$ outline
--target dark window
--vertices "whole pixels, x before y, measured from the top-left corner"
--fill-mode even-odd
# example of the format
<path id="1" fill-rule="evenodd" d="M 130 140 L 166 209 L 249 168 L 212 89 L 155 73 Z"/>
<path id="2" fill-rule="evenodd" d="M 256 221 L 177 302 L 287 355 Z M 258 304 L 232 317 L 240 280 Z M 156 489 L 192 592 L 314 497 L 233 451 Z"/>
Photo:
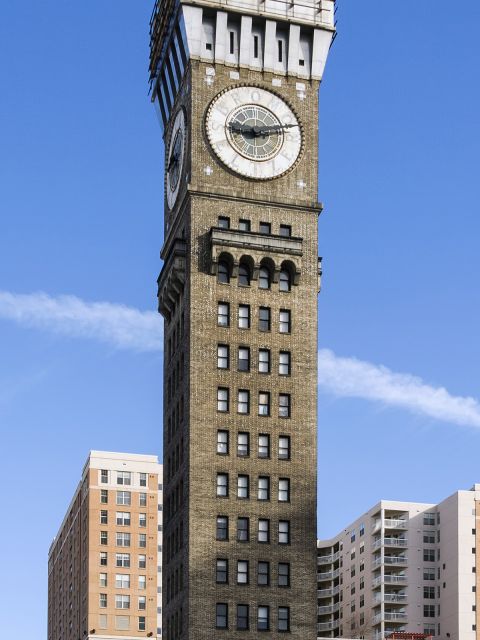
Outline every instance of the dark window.
<path id="1" fill-rule="evenodd" d="M 222 228 L 223 229 L 229 229 L 230 227 L 230 219 L 229 217 L 221 216 L 219 217 L 218 218 L 218 227 Z"/>
<path id="2" fill-rule="evenodd" d="M 242 329 L 250 329 L 250 305 L 239 305 L 238 327 Z"/>
<path id="3" fill-rule="evenodd" d="M 291 414 L 291 402 L 289 394 L 279 394 L 279 417 L 285 418 L 289 418 Z"/>
<path id="4" fill-rule="evenodd" d="M 205 44 L 206 50 L 211 51 L 212 49 L 212 43 L 207 43 Z"/>
<path id="5" fill-rule="evenodd" d="M 291 288 L 291 279 L 290 274 L 287 270 L 283 269 L 280 271 L 279 282 L 279 290 L 285 292 L 289 292 Z"/>
<path id="6" fill-rule="evenodd" d="M 241 286 L 250 286 L 250 271 L 249 267 L 245 264 L 240 264 L 239 268 L 238 277 L 238 285 Z"/>
<path id="7" fill-rule="evenodd" d="M 291 314 L 290 310 L 280 310 L 279 319 L 279 329 L 280 333 L 291 333 Z"/>
<path id="8" fill-rule="evenodd" d="M 423 560 L 426 562 L 435 562 L 435 550 L 433 549 L 424 549 L 423 552 Z"/>
<path id="9" fill-rule="evenodd" d="M 228 540 L 228 516 L 217 516 L 216 523 L 216 540 L 223 541 Z"/>
<path id="10" fill-rule="evenodd" d="M 239 517 L 237 520 L 237 542 L 249 542 L 249 518 L 243 517 Z"/>
<path id="11" fill-rule="evenodd" d="M 270 567 L 269 562 L 263 561 L 259 561 L 258 563 L 257 580 L 257 584 L 261 586 L 268 586 L 270 582 Z"/>
<path id="12" fill-rule="evenodd" d="M 230 321 L 229 304 L 224 302 L 218 302 L 217 318 L 217 322 L 218 326 L 225 327 L 229 327 Z"/>
<path id="13" fill-rule="evenodd" d="M 249 432 L 239 432 L 237 438 L 237 455 L 240 457 L 248 457 L 250 452 L 249 449 Z"/>
<path id="14" fill-rule="evenodd" d="M 247 347 L 238 347 L 238 371 L 248 372 L 250 369 L 250 349 Z"/>
<path id="15" fill-rule="evenodd" d="M 260 307 L 259 312 L 259 331 L 270 331 L 270 308 L 264 307 Z"/>
<path id="16" fill-rule="evenodd" d="M 286 632 L 290 631 L 290 611 L 288 607 L 278 607 L 278 631 L 282 632 Z"/>
<path id="17" fill-rule="evenodd" d="M 424 617 L 435 617 L 435 605 L 424 605 Z"/>
<path id="18" fill-rule="evenodd" d="M 229 283 L 230 279 L 230 273 L 229 266 L 227 262 L 223 260 L 221 260 L 218 264 L 218 278 L 217 278 L 219 283 Z"/>
<path id="19" fill-rule="evenodd" d="M 259 288 L 262 289 L 270 289 L 271 282 L 271 278 L 269 269 L 264 266 L 260 268 L 259 273 Z"/>
<path id="20" fill-rule="evenodd" d="M 223 629 L 228 628 L 228 604 L 224 603 L 216 603 L 216 628 Z"/>
<path id="21" fill-rule="evenodd" d="M 229 36 L 230 54 L 232 54 L 233 56 L 235 49 L 234 51 L 235 39 L 235 33 L 232 31 L 229 32 Z"/>
<path id="22" fill-rule="evenodd" d="M 260 222 L 259 227 L 259 233 L 261 234 L 270 235 L 271 233 L 271 224 L 269 223 L 264 222 Z"/>
<path id="23" fill-rule="evenodd" d="M 290 544 L 290 522 L 285 520 L 281 520 L 278 524 L 278 540 L 279 544 Z"/>
<path id="24" fill-rule="evenodd" d="M 259 55 L 259 37 L 258 35 L 254 35 L 253 38 L 253 57 L 256 59 L 258 59 Z"/>
<path id="25" fill-rule="evenodd" d="M 299 59 L 299 66 L 303 66 L 301 67 L 305 66 L 305 60 L 303 59 Z"/>
<path id="26" fill-rule="evenodd" d="M 282 40 L 278 40 L 278 60 L 280 63 L 283 62 L 283 42 Z"/>
<path id="27" fill-rule="evenodd" d="M 249 630 L 249 605 L 243 604 L 237 604 L 237 630 Z"/>
<path id="28" fill-rule="evenodd" d="M 290 563 L 278 563 L 278 587 L 290 587 Z"/>
<path id="29" fill-rule="evenodd" d="M 291 235 L 291 226 L 287 225 L 280 225 L 280 231 L 279 229 L 280 236 L 286 237 L 290 237 Z"/>
<path id="30" fill-rule="evenodd" d="M 216 582 L 220 584 L 224 584 L 228 583 L 228 559 L 217 559 L 216 564 Z"/>
<path id="31" fill-rule="evenodd" d="M 251 229 L 251 225 L 250 220 L 240 219 L 239 222 L 239 230 L 249 232 Z"/>

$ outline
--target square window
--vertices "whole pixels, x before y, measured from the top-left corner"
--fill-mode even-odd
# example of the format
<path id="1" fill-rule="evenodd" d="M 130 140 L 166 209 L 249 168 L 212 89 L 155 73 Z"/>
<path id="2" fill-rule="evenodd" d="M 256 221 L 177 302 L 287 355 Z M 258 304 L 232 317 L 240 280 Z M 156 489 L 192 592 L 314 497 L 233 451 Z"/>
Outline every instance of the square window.
<path id="1" fill-rule="evenodd" d="M 225 216 L 219 216 L 218 219 L 218 227 L 224 229 L 229 229 L 230 227 L 230 218 Z"/>
<path id="2" fill-rule="evenodd" d="M 279 329 L 280 333 L 291 333 L 291 314 L 290 310 L 280 310 L 279 315 Z"/>
<path id="3" fill-rule="evenodd" d="M 245 604 L 237 604 L 237 624 L 236 626 L 237 630 L 249 630 L 249 606 Z"/>
<path id="4" fill-rule="evenodd" d="M 278 587 L 290 587 L 290 563 L 278 563 Z"/>
<path id="5" fill-rule="evenodd" d="M 122 532 L 116 532 L 116 546 L 126 547 L 130 547 L 131 538 L 131 534 L 130 533 Z"/>
<path id="6" fill-rule="evenodd" d="M 279 375 L 289 376 L 291 373 L 291 356 L 290 352 L 284 351 L 279 352 Z"/>
<path id="7" fill-rule="evenodd" d="M 119 526 L 130 526 L 131 522 L 131 517 L 129 512 L 116 512 L 116 524 Z"/>
<path id="8" fill-rule="evenodd" d="M 268 501 L 270 498 L 270 478 L 266 476 L 260 476 L 258 479 L 258 490 L 257 497 L 259 501 Z"/>
<path id="9" fill-rule="evenodd" d="M 424 549 L 423 552 L 423 560 L 426 562 L 435 562 L 435 550 L 433 549 Z"/>
<path id="10" fill-rule="evenodd" d="M 240 219 L 239 222 L 239 230 L 242 231 L 249 232 L 251 229 L 251 224 L 250 220 L 242 219 Z"/>
<path id="11" fill-rule="evenodd" d="M 258 519 L 258 543 L 270 543 L 270 521 L 267 519 Z"/>
<path id="12" fill-rule="evenodd" d="M 116 504 L 119 505 L 126 506 L 130 506 L 131 504 L 131 492 L 129 491 L 117 491 L 116 494 Z"/>
<path id="13" fill-rule="evenodd" d="M 216 628 L 221 629 L 228 629 L 228 604 L 224 603 L 216 603 Z"/>
<path id="14" fill-rule="evenodd" d="M 267 349 L 259 349 L 258 369 L 259 373 L 268 374 L 270 373 L 270 351 Z"/>
<path id="15" fill-rule="evenodd" d="M 249 542 L 249 518 L 245 517 L 238 517 L 237 522 L 237 542 Z"/>
<path id="16" fill-rule="evenodd" d="M 259 312 L 259 330 L 265 332 L 270 331 L 270 327 L 271 323 L 270 318 L 270 308 L 264 307 L 260 307 Z"/>
<path id="17" fill-rule="evenodd" d="M 250 349 L 247 347 L 238 347 L 238 370 L 244 372 L 248 372 L 250 369 Z"/>
<path id="18" fill-rule="evenodd" d="M 423 595 L 424 599 L 435 599 L 435 587 L 431 586 L 424 586 L 423 589 Z"/>
<path id="19" fill-rule="evenodd" d="M 118 567 L 122 567 L 129 568 L 130 566 L 130 554 L 124 553 L 117 553 L 116 556 L 116 566 Z"/>
<path id="20" fill-rule="evenodd" d="M 279 417 L 284 418 L 290 418 L 291 414 L 291 399 L 289 394 L 279 394 Z"/>
<path id="21" fill-rule="evenodd" d="M 249 475 L 238 475 L 237 482 L 237 497 L 243 499 L 249 499 Z"/>
<path id="22" fill-rule="evenodd" d="M 217 454 L 222 455 L 228 455 L 229 451 L 229 432 L 225 430 L 217 430 Z"/>
<path id="23" fill-rule="evenodd" d="M 282 460 L 290 460 L 290 436 L 280 435 L 279 439 L 278 458 Z"/>
<path id="24" fill-rule="evenodd" d="M 117 484 L 120 485 L 131 485 L 131 472 L 123 471 L 117 471 Z"/>
<path id="25" fill-rule="evenodd" d="M 270 235 L 271 233 L 271 224 L 266 222 L 260 222 L 259 225 L 259 233 L 261 234 Z"/>
<path id="26" fill-rule="evenodd" d="M 228 345 L 220 344 L 217 347 L 217 368 L 222 369 L 229 369 L 229 349 Z"/>
<path id="27" fill-rule="evenodd" d="M 283 632 L 288 632 L 290 629 L 290 611 L 288 607 L 278 607 L 278 631 Z"/>
<path id="28" fill-rule="evenodd" d="M 227 388 L 219 387 L 217 390 L 217 411 L 222 412 L 229 412 L 229 389 Z"/>
<path id="29" fill-rule="evenodd" d="M 424 513 L 423 518 L 423 524 L 427 526 L 435 526 L 436 522 L 435 513 Z"/>
<path id="30" fill-rule="evenodd" d="M 269 562 L 263 561 L 258 561 L 257 580 L 257 584 L 260 586 L 268 586 L 270 582 L 270 567 Z"/>
<path id="31" fill-rule="evenodd" d="M 249 449 L 249 432 L 239 432 L 237 438 L 237 455 L 240 457 L 248 457 L 250 452 Z"/>
<path id="32" fill-rule="evenodd" d="M 217 313 L 217 322 L 218 326 L 224 327 L 228 327 L 230 323 L 230 317 L 229 304 L 224 302 L 218 302 Z"/>
<path id="33" fill-rule="evenodd" d="M 278 501 L 283 502 L 290 502 L 290 480 L 286 478 L 280 478 L 278 488 Z"/>
<path id="34" fill-rule="evenodd" d="M 128 574 L 116 574 L 115 583 L 115 587 L 121 589 L 129 589 L 130 587 L 130 575 Z"/>
<path id="35" fill-rule="evenodd" d="M 287 225 L 281 224 L 279 230 L 279 235 L 285 237 L 290 237 L 291 235 L 291 230 L 292 232 L 291 226 Z"/>
<path id="36" fill-rule="evenodd" d="M 216 493 L 217 497 L 228 497 L 228 474 L 224 473 L 217 473 Z"/>
<path id="37" fill-rule="evenodd" d="M 216 539 L 220 541 L 224 541 L 228 540 L 228 516 L 217 516 L 216 523 Z"/>
<path id="38" fill-rule="evenodd" d="M 270 434 L 259 434 L 258 439 L 258 457 L 261 458 L 268 459 L 270 456 Z"/>
<path id="39" fill-rule="evenodd" d="M 257 631 L 268 631 L 270 626 L 269 607 L 259 605 L 257 612 Z"/>
<path id="40" fill-rule="evenodd" d="M 258 413 L 259 416 L 270 416 L 270 392 L 259 392 L 259 396 Z"/>
<path id="41" fill-rule="evenodd" d="M 250 305 L 239 305 L 238 328 L 243 329 L 250 329 Z"/>
<path id="42" fill-rule="evenodd" d="M 250 408 L 250 395 L 248 390 L 242 389 L 238 391 L 238 397 L 237 412 L 244 415 L 249 414 Z"/>

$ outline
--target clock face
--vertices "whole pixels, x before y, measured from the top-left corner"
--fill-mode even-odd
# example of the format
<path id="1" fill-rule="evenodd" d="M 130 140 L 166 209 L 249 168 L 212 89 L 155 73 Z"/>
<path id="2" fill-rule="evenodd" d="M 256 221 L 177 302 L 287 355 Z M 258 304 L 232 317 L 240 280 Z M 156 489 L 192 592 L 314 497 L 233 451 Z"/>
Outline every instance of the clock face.
<path id="1" fill-rule="evenodd" d="M 222 92 L 213 100 L 208 109 L 206 119 L 206 131 L 211 147 L 222 162 L 232 170 L 246 177 L 262 180 L 278 177 L 287 172 L 295 163 L 302 149 L 302 133 L 300 124 L 292 110 L 280 97 L 266 90 L 257 87 L 241 86 Z"/>
<path id="2" fill-rule="evenodd" d="M 183 166 L 186 134 L 184 109 L 180 109 L 177 114 L 174 121 L 171 133 L 167 158 L 167 166 L 166 171 L 167 175 L 166 184 L 166 188 L 167 202 L 169 209 L 173 209 L 179 190 Z"/>

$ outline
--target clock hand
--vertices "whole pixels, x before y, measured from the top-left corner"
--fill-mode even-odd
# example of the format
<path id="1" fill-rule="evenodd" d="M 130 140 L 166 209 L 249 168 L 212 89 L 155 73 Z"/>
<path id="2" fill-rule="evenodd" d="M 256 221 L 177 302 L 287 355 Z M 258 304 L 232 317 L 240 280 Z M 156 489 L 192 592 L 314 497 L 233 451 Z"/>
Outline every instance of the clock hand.
<path id="1" fill-rule="evenodd" d="M 263 135 L 270 132 L 274 132 L 294 127 L 298 127 L 300 125 L 296 124 L 285 124 L 283 125 L 280 124 L 276 125 L 266 126 L 258 128 L 258 133 L 259 135 Z"/>
<path id="2" fill-rule="evenodd" d="M 237 122 L 233 121 L 233 122 L 228 123 L 228 127 L 233 131 L 240 133 L 254 133 L 255 128 L 247 125 L 243 125 Z"/>
<path id="3" fill-rule="evenodd" d="M 170 172 L 171 168 L 177 163 L 178 159 L 178 154 L 172 154 L 167 169 L 167 173 Z"/>

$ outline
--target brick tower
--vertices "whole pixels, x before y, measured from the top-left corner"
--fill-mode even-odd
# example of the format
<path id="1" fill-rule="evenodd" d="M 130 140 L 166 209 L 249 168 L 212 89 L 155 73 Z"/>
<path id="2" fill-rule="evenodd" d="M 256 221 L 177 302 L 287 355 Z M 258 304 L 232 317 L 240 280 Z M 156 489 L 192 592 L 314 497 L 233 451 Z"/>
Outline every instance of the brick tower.
<path id="1" fill-rule="evenodd" d="M 288 631 L 292 640 L 316 639 L 316 523 L 317 297 L 320 273 L 317 240 L 317 220 L 321 208 L 317 201 L 318 90 L 334 32 L 334 2 L 330 0 L 165 0 L 156 4 L 151 23 L 151 93 L 163 128 L 165 144 L 165 239 L 161 254 L 164 264 L 158 280 L 159 309 L 165 320 L 164 355 L 164 490 L 163 621 L 166 640 L 269 637 Z"/>

